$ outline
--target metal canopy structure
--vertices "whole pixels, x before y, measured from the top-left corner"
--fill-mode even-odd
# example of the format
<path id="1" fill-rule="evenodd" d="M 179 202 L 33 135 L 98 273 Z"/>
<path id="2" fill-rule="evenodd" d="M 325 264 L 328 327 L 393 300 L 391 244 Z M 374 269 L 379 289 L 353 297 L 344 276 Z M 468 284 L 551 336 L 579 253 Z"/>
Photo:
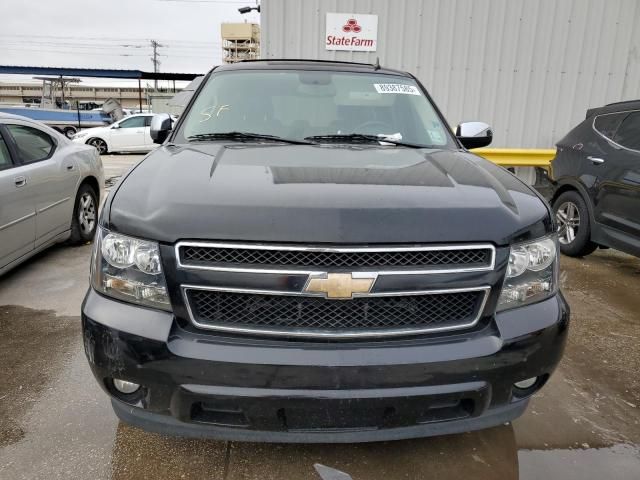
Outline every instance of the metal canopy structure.
<path id="1" fill-rule="evenodd" d="M 142 91 L 141 80 L 145 79 L 152 80 L 173 80 L 175 89 L 175 81 L 190 81 L 203 74 L 157 72 L 146 72 L 138 70 L 100 69 L 78 68 L 48 67 L 16 66 L 8 66 L 0 65 L 0 74 L 29 75 L 36 75 L 41 76 L 46 75 L 60 77 L 82 77 L 105 78 L 138 80 L 139 100 L 139 106 L 142 111 Z"/>
<path id="2" fill-rule="evenodd" d="M 102 69 L 74 68 L 48 67 L 16 66 L 8 66 L 0 65 L 0 74 L 39 75 L 62 76 L 85 77 L 103 78 L 126 79 L 142 80 L 143 79 L 160 80 L 191 81 L 196 77 L 202 75 L 202 73 L 196 74 L 189 73 L 147 72 L 136 70 Z"/>

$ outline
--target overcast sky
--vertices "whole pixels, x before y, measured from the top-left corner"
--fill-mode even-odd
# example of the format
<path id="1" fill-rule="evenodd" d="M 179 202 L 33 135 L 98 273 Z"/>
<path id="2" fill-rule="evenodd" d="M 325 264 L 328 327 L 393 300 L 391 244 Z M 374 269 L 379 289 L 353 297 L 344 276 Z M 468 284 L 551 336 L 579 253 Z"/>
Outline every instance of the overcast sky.
<path id="1" fill-rule="evenodd" d="M 204 73 L 222 61 L 220 24 L 224 22 L 259 22 L 259 14 L 255 12 L 245 15 L 238 14 L 238 7 L 257 4 L 255 0 L 0 0 L 0 65 L 134 69 L 152 71 L 150 39 L 156 40 L 166 46 L 159 49 L 161 65 L 160 70 L 166 72 Z M 0 76 L 0 82 L 23 82 L 31 77 Z M 86 79 L 84 83 L 105 84 L 97 79 Z"/>

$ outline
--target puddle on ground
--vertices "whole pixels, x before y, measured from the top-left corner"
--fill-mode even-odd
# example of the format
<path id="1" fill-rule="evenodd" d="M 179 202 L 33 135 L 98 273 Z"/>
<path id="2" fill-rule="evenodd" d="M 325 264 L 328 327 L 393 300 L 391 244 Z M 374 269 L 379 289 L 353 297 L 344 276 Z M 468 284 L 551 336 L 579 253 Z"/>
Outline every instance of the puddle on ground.
<path id="1" fill-rule="evenodd" d="M 0 391 L 0 447 L 8 445 L 20 440 L 25 434 L 22 420 L 31 407 L 38 402 L 42 393 L 48 386 L 50 378 L 60 374 L 62 364 L 72 354 L 74 347 L 74 337 L 79 336 L 80 322 L 78 317 L 57 317 L 53 311 L 39 311 L 17 306 L 0 306 L 0 340 L 2 344 L 0 351 L 0 383 L 2 387 Z"/>
<path id="2" fill-rule="evenodd" d="M 111 478 L 115 480 L 171 478 L 200 479 L 211 478 L 231 480 L 356 480 L 422 479 L 445 480 L 451 479 L 498 480 L 637 480 L 640 476 L 640 452 L 637 446 L 622 444 L 601 448 L 552 449 L 544 450 L 517 449 L 513 429 L 508 425 L 477 432 L 441 437 L 383 443 L 338 445 L 285 445 L 187 440 L 151 434 L 122 424 L 118 427 L 111 465 Z"/>
<path id="3" fill-rule="evenodd" d="M 520 480 L 552 480 L 556 479 L 569 480 L 584 480 L 588 479 L 601 480 L 609 479 L 624 480 L 637 480 L 640 476 L 640 450 L 633 445 L 619 444 L 611 447 L 596 449 L 592 448 L 561 450 L 522 450 L 518 452 L 518 457 L 520 472 Z"/>
<path id="4" fill-rule="evenodd" d="M 245 480 L 321 480 L 314 466 L 318 463 L 349 474 L 355 480 L 436 479 L 440 480 L 468 478 L 475 480 L 518 480 L 517 452 L 513 428 L 506 425 L 480 431 L 455 435 L 390 442 L 347 444 L 279 444 L 225 442 L 201 440 L 187 440 L 147 433 L 135 428 L 120 424 L 117 431 L 111 462 L 111 478 L 117 480 L 167 478 Z"/>

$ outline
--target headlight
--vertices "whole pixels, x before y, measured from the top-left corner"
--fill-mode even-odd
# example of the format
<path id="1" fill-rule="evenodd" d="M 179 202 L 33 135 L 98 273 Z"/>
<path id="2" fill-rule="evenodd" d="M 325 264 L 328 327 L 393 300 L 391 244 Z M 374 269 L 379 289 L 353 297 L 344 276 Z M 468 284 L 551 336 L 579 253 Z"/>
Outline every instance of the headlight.
<path id="1" fill-rule="evenodd" d="M 100 228 L 97 233 L 94 245 L 92 268 L 92 285 L 98 291 L 106 295 L 125 301 L 147 306 L 171 311 L 171 305 L 168 297 L 166 283 L 162 269 L 158 243 L 109 232 Z"/>
<path id="2" fill-rule="evenodd" d="M 544 299 L 556 293 L 557 289 L 558 255 L 556 234 L 533 242 L 515 245 L 511 247 L 507 271 L 498 304 L 498 310 L 503 310 L 528 304 Z"/>

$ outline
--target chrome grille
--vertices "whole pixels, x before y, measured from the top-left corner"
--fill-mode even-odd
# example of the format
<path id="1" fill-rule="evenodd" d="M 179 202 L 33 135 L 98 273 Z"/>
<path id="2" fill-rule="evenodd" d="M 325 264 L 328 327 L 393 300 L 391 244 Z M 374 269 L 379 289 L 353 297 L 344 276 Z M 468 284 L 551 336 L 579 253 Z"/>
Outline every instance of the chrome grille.
<path id="1" fill-rule="evenodd" d="M 357 297 L 350 300 L 330 300 L 323 298 L 298 295 L 284 295 L 245 293 L 199 289 L 195 287 L 185 289 L 185 298 L 189 305 L 194 322 L 198 327 L 249 333 L 291 336 L 324 336 L 328 337 L 373 336 L 416 333 L 427 331 L 450 330 L 471 327 L 479 319 L 488 291 L 484 289 L 431 293 Z"/>
<path id="2" fill-rule="evenodd" d="M 179 245 L 177 253 L 181 264 L 188 267 L 212 268 L 221 267 L 285 268 L 290 267 L 310 269 L 402 269 L 421 270 L 440 269 L 455 270 L 492 269 L 494 249 L 490 246 L 432 247 L 338 248 L 270 246 L 236 246 L 232 244 L 210 244 L 184 243 Z"/>

